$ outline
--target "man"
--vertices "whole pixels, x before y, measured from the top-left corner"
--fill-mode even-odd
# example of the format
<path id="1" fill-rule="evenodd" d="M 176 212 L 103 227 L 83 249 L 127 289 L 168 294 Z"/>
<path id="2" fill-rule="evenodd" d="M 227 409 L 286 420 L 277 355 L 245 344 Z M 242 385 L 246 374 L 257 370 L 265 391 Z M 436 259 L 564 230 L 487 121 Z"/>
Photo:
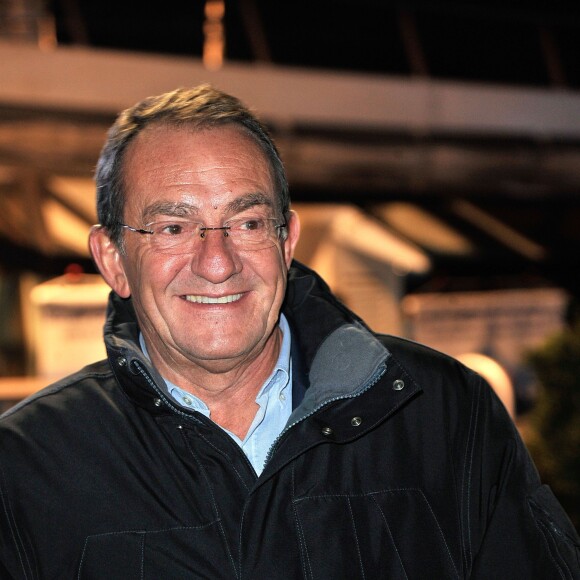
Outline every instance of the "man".
<path id="1" fill-rule="evenodd" d="M 17 406 L 0 420 L 0 577 L 11 579 L 246 579 L 579 578 L 578 537 L 550 491 L 542 486 L 518 434 L 498 399 L 479 376 L 442 354 L 398 338 L 377 335 L 339 302 L 315 273 L 291 260 L 299 235 L 299 220 L 289 207 L 287 182 L 278 152 L 262 126 L 238 100 L 206 85 L 150 98 L 121 114 L 110 132 L 96 171 L 100 225 L 92 229 L 89 246 L 100 272 L 112 288 L 105 331 L 108 359 L 81 370 Z"/>

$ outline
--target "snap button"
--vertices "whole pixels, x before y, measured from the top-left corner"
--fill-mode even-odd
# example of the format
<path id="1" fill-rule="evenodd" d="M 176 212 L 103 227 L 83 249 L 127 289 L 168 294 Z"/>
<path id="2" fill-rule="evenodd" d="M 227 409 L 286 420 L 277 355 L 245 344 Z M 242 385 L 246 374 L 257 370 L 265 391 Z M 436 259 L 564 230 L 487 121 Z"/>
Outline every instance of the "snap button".
<path id="1" fill-rule="evenodd" d="M 162 403 L 161 399 L 159 398 L 155 398 L 153 402 L 156 407 L 160 407 Z"/>
<path id="2" fill-rule="evenodd" d="M 392 386 L 393 390 L 398 391 L 404 389 L 405 385 L 404 381 L 399 379 L 398 379 L 394 381 Z"/>
<path id="3" fill-rule="evenodd" d="M 330 427 L 324 427 L 322 430 L 322 434 L 326 436 L 328 436 L 332 434 L 333 432 L 332 428 Z"/>
<path id="4" fill-rule="evenodd" d="M 117 360 L 117 364 L 122 367 L 127 365 L 127 359 L 124 357 L 118 357 Z"/>
<path id="5" fill-rule="evenodd" d="M 357 427 L 361 425 L 362 423 L 362 418 L 357 416 L 356 416 L 351 419 L 351 425 L 355 427 Z"/>

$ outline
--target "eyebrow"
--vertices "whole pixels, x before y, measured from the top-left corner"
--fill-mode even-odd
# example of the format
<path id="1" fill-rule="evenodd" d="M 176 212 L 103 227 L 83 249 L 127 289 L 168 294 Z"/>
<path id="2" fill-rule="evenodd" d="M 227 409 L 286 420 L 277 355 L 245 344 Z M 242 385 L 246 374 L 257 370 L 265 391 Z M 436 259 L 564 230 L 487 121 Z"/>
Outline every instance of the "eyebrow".
<path id="1" fill-rule="evenodd" d="M 188 203 L 159 201 L 150 205 L 143 211 L 142 218 L 145 224 L 156 217 L 161 215 L 179 217 L 187 217 L 199 213 L 199 207 Z M 260 205 L 270 208 L 274 208 L 274 203 L 270 196 L 262 192 L 253 192 L 241 196 L 229 202 L 225 208 L 227 214 L 235 214 Z"/>
<path id="2" fill-rule="evenodd" d="M 261 192 L 254 192 L 238 197 L 227 204 L 226 209 L 229 213 L 238 213 L 240 212 L 258 205 L 263 205 L 273 209 L 274 204 L 271 197 Z"/>
<path id="3" fill-rule="evenodd" d="M 191 204 L 176 202 L 167 202 L 161 201 L 152 204 L 145 208 L 142 215 L 143 221 L 147 223 L 147 221 L 160 215 L 183 217 L 189 216 L 198 212 L 199 208 Z"/>

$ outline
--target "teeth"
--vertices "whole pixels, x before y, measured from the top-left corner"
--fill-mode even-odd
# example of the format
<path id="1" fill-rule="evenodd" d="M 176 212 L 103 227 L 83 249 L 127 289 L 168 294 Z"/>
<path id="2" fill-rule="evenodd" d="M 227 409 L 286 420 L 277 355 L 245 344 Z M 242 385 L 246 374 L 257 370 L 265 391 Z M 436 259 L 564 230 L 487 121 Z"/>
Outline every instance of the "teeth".
<path id="1" fill-rule="evenodd" d="M 218 297 L 213 297 L 198 295 L 189 295 L 185 296 L 186 300 L 192 302 L 196 303 L 209 304 L 224 304 L 234 302 L 238 300 L 242 297 L 242 294 L 235 294 L 226 296 Z"/>

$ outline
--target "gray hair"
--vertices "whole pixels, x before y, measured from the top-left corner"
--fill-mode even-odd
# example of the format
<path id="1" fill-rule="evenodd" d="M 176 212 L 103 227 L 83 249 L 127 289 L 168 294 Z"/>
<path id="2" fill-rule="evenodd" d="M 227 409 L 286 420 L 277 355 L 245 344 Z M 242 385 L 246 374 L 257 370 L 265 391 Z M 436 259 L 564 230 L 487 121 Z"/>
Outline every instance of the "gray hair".
<path id="1" fill-rule="evenodd" d="M 149 125 L 156 123 L 199 130 L 234 124 L 245 130 L 261 148 L 269 162 L 276 190 L 277 208 L 282 218 L 286 218 L 290 205 L 288 182 L 283 164 L 278 151 L 265 125 L 238 99 L 206 84 L 191 88 L 180 88 L 164 94 L 149 97 L 120 113 L 109 131 L 98 161 L 95 173 L 97 196 L 97 213 L 100 224 L 107 229 L 112 240 L 118 247 L 122 248 L 122 226 L 125 202 L 123 172 L 123 160 L 128 146 L 143 129 Z"/>

